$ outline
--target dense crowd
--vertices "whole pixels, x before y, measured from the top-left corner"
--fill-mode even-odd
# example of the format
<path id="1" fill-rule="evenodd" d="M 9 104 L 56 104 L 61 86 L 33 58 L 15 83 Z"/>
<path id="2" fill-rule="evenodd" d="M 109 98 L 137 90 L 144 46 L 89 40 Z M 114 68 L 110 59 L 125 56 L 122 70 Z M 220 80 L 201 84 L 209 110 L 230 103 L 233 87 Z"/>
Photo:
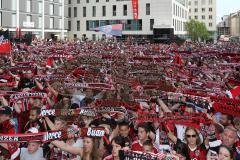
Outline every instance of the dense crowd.
<path id="1" fill-rule="evenodd" d="M 0 159 L 41 160 L 128 160 L 231 160 L 240 160 L 240 102 L 239 98 L 240 92 L 240 43 L 221 42 L 208 44 L 187 42 L 180 46 L 176 44 L 135 44 L 134 41 L 118 42 L 114 38 L 101 41 L 69 41 L 59 42 L 33 41 L 31 47 L 24 44 L 13 45 L 11 54 L 0 55 L 0 99 L 1 103 L 0 112 Z"/>

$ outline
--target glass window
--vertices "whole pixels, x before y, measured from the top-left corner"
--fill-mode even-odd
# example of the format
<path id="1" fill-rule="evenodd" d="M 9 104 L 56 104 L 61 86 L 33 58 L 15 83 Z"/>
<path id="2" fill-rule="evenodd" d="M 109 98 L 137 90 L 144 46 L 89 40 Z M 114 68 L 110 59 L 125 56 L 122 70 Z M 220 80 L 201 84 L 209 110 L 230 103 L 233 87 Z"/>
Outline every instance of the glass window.
<path id="1" fill-rule="evenodd" d="M 102 16 L 106 16 L 106 6 L 102 6 Z"/>
<path id="2" fill-rule="evenodd" d="M 12 27 L 16 27 L 16 14 L 12 14 L 12 24 L 11 22 L 12 26 Z"/>
<path id="3" fill-rule="evenodd" d="M 150 15 L 150 3 L 147 3 L 146 6 L 146 15 Z"/>
<path id="4" fill-rule="evenodd" d="M 92 9 L 92 16 L 95 17 L 96 17 L 96 6 L 93 6 Z"/>
<path id="5" fill-rule="evenodd" d="M 27 12 L 31 12 L 31 0 L 27 0 L 26 3 L 26 10 Z M 16 4 L 15 3 L 15 5 L 16 5 Z"/>
<path id="6" fill-rule="evenodd" d="M 83 17 L 86 17 L 86 7 L 83 7 Z"/>
<path id="7" fill-rule="evenodd" d="M 127 16 L 127 5 L 124 5 L 123 8 L 123 15 L 126 16 Z"/>
<path id="8" fill-rule="evenodd" d="M 38 2 L 38 13 L 42 13 L 42 2 Z"/>
<path id="9" fill-rule="evenodd" d="M 38 28 L 42 28 L 42 17 L 38 17 Z"/>
<path id="10" fill-rule="evenodd" d="M 80 21 L 77 21 L 77 31 L 80 31 Z"/>
<path id="11" fill-rule="evenodd" d="M 74 7 L 74 17 L 77 17 L 77 7 Z"/>
<path id="12" fill-rule="evenodd" d="M 54 6 L 55 5 L 51 4 L 49 6 L 49 14 L 52 15 L 54 14 Z"/>
<path id="13" fill-rule="evenodd" d="M 116 5 L 113 5 L 113 16 L 116 16 Z"/>
<path id="14" fill-rule="evenodd" d="M 49 28 L 52 29 L 54 28 L 54 18 L 52 17 L 50 17 L 50 23 Z"/>
<path id="15" fill-rule="evenodd" d="M 12 10 L 14 10 L 15 12 L 16 8 L 16 4 L 15 0 L 11 0 L 11 6 Z M 28 2 L 28 1 L 27 0 L 27 2 Z"/>
<path id="16" fill-rule="evenodd" d="M 68 10 L 68 17 L 71 17 L 71 7 L 69 7 Z"/>

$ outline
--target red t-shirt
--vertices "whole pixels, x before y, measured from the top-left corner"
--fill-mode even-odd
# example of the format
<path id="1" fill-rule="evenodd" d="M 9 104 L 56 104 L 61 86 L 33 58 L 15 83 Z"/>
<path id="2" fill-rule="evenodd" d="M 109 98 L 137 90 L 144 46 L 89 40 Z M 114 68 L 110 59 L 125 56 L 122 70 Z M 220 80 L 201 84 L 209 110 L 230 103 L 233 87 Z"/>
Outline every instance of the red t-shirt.
<path id="1" fill-rule="evenodd" d="M 143 146 L 138 139 L 136 142 L 135 140 L 132 144 L 131 150 L 133 151 L 137 151 L 144 152 L 144 150 Z M 158 151 L 156 147 L 154 145 L 153 149 L 153 153 L 156 154 L 158 153 Z"/>

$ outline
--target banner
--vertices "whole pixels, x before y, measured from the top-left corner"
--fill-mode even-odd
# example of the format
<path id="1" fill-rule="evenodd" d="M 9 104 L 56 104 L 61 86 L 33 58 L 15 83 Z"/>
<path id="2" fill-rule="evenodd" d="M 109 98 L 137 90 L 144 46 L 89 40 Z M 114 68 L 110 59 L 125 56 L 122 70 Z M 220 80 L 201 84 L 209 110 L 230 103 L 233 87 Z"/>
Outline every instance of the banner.
<path id="1" fill-rule="evenodd" d="M 67 131 L 52 131 L 35 133 L 31 133 L 13 134 L 0 134 L 0 142 L 3 143 L 11 143 L 16 142 L 18 143 L 32 141 L 39 141 L 43 143 L 52 142 L 50 141 L 59 140 L 70 138 L 88 137 L 95 137 L 99 138 L 104 136 L 105 133 L 104 128 L 96 127 L 92 128 L 90 127 L 88 128 L 79 128 L 74 135 L 69 135 Z"/>
<path id="2" fill-rule="evenodd" d="M 11 42 L 8 40 L 4 41 L 4 39 L 1 44 L 0 42 L 0 54 L 9 54 L 11 51 Z"/>
<path id="3" fill-rule="evenodd" d="M 98 32 L 99 31 L 105 33 L 107 35 L 118 36 L 122 36 L 122 28 L 123 28 L 122 24 L 116 24 L 112 25 L 108 25 L 99 27 L 94 29 L 94 31 Z"/>
<path id="4" fill-rule="evenodd" d="M 133 14 L 133 19 L 136 20 L 138 19 L 138 0 L 132 0 L 132 4 Z"/>

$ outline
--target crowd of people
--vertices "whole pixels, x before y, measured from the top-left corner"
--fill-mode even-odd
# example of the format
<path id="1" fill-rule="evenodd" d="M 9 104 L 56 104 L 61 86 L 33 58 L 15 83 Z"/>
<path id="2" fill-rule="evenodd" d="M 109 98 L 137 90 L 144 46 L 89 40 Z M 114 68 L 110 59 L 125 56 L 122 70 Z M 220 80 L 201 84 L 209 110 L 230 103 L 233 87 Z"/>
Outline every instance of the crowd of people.
<path id="1" fill-rule="evenodd" d="M 240 43 L 222 42 L 210 44 L 187 42 L 180 46 L 176 44 L 136 44 L 132 41 L 118 42 L 113 39 L 99 41 L 63 41 L 59 42 L 33 41 L 31 45 L 17 44 L 13 46 L 11 54 L 0 55 L 0 159 L 27 160 L 146 160 L 240 160 L 240 102 L 239 98 L 240 92 Z"/>

